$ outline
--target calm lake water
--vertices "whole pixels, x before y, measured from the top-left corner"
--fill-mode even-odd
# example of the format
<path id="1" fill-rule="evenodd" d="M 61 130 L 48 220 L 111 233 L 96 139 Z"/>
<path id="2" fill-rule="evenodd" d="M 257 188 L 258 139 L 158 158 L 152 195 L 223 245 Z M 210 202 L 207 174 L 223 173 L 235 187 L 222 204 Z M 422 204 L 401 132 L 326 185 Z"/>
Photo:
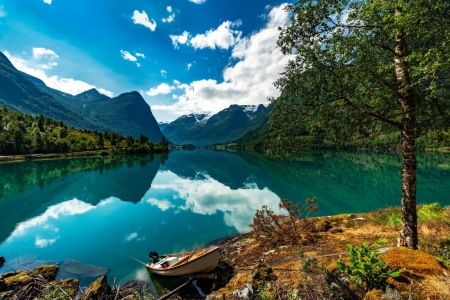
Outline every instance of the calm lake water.
<path id="1" fill-rule="evenodd" d="M 70 258 L 72 266 L 60 272 L 59 277 L 80 277 L 86 286 L 91 279 L 89 273 L 105 270 L 91 269 L 87 265 L 107 268 L 108 281 L 112 282 L 116 277 L 119 284 L 128 280 L 149 278 L 143 264 L 148 262 L 148 251 L 154 250 L 161 254 L 196 249 L 221 239 L 249 231 L 255 211 L 265 204 L 276 211 L 280 199 L 286 198 L 294 202 L 304 202 L 307 197 L 316 197 L 319 207 L 319 215 L 365 212 L 389 206 L 399 206 L 401 197 L 401 155 L 370 152 L 325 152 L 305 153 L 296 161 L 275 161 L 255 153 L 229 153 L 198 149 L 193 151 L 172 151 L 167 160 L 145 156 L 121 156 L 101 158 L 82 158 L 0 164 L 0 256 L 5 256 L 7 262 L 0 273 L 50 262 L 60 263 Z M 450 153 L 419 153 L 418 158 L 418 203 L 438 202 L 443 206 L 450 205 Z M 77 270 L 72 267 L 76 260 Z"/>

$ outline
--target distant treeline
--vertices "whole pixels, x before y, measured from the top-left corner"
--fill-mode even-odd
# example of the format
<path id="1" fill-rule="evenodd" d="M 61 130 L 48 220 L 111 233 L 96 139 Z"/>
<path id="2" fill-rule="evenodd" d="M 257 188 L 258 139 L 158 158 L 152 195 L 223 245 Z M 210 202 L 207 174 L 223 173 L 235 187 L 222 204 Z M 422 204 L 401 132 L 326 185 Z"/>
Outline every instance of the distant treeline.
<path id="1" fill-rule="evenodd" d="M 117 132 L 81 130 L 69 127 L 61 121 L 54 120 L 43 115 L 35 116 L 19 113 L 11 110 L 4 106 L 0 106 L 0 154 L 4 155 L 46 153 L 64 153 L 101 150 L 110 150 L 114 152 L 125 153 L 163 153 L 168 152 L 168 143 L 164 138 L 158 143 L 154 143 L 150 142 L 147 136 L 142 133 L 137 139 L 131 136 L 125 137 Z"/>

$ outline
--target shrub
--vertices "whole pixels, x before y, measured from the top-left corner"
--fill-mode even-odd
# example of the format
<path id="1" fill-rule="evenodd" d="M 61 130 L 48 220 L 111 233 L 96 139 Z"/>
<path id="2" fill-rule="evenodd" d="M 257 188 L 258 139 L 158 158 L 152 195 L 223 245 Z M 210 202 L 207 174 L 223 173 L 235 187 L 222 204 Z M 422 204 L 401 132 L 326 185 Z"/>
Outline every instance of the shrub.
<path id="1" fill-rule="evenodd" d="M 250 226 L 257 237 L 267 240 L 273 245 L 282 244 L 298 244 L 300 239 L 299 233 L 301 228 L 301 224 L 299 224 L 313 212 L 317 211 L 318 206 L 315 202 L 315 198 L 308 198 L 303 206 L 300 208 L 300 203 L 294 204 L 286 199 L 281 200 L 279 204 L 280 212 L 284 212 L 286 213 L 275 214 L 267 205 L 263 205 L 261 210 L 257 210 L 253 222 Z"/>
<path id="2" fill-rule="evenodd" d="M 387 277 L 397 277 L 401 274 L 399 270 L 390 270 L 388 267 L 388 263 L 384 261 L 382 257 L 380 257 L 380 252 L 371 248 L 378 248 L 382 246 L 382 244 L 387 242 L 387 239 L 381 239 L 371 246 L 365 241 L 362 246 L 353 246 L 349 243 L 346 248 L 349 250 L 350 260 L 350 266 L 347 266 L 343 261 L 339 260 L 336 263 L 341 272 L 350 276 L 355 279 L 351 279 L 350 282 L 360 285 L 365 281 L 369 290 L 375 287 L 379 288 Z"/>

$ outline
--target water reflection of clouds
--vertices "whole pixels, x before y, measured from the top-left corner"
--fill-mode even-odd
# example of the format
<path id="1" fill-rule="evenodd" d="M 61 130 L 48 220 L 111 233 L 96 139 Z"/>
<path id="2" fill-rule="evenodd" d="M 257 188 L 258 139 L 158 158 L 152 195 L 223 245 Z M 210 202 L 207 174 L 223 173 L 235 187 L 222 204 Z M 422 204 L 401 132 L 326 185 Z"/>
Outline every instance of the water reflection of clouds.
<path id="1" fill-rule="evenodd" d="M 11 242 L 15 238 L 24 236 L 29 229 L 38 227 L 39 226 L 43 229 L 45 229 L 48 234 L 53 235 L 59 232 L 59 228 L 55 227 L 50 224 L 50 219 L 58 219 L 64 217 L 83 214 L 95 208 L 93 205 L 86 203 L 75 198 L 75 199 L 67 201 L 48 207 L 44 213 L 38 216 L 23 222 L 19 223 L 9 237 L 7 241 Z M 36 236 L 34 245 L 38 248 L 44 248 L 53 244 L 59 239 L 59 237 L 43 238 Z M 102 201 L 97 205 L 104 206 L 114 202 L 113 198 L 109 198 Z"/>
<path id="2" fill-rule="evenodd" d="M 258 189 L 256 184 L 247 183 L 243 188 L 234 190 L 214 179 L 208 175 L 204 175 L 205 180 L 192 180 L 179 177 L 172 173 L 172 177 L 163 182 L 152 183 L 152 188 L 149 192 L 158 195 L 162 195 L 164 190 L 165 195 L 164 200 L 158 200 L 152 197 L 147 202 L 158 207 L 162 210 L 166 210 L 170 207 L 176 207 L 182 210 L 190 210 L 196 214 L 210 215 L 215 214 L 220 211 L 224 213 L 224 220 L 227 225 L 235 227 L 240 232 L 247 232 L 255 214 L 256 210 L 261 209 L 261 205 L 267 205 L 271 208 L 276 208 L 280 200 L 278 196 L 266 188 L 262 189 Z M 181 200 L 185 202 L 181 205 L 176 205 L 168 200 L 167 194 L 176 195 L 177 202 Z"/>
<path id="3" fill-rule="evenodd" d="M 17 225 L 15 229 L 12 233 L 9 238 L 11 239 L 15 237 L 23 236 L 29 228 L 32 228 L 38 226 L 49 229 L 50 225 L 47 223 L 50 218 L 57 219 L 60 217 L 73 215 L 86 213 L 88 211 L 95 208 L 95 206 L 76 199 L 64 202 L 48 207 L 46 211 L 42 214 L 29 220 L 22 222 Z M 57 227 L 53 230 L 57 233 Z"/>

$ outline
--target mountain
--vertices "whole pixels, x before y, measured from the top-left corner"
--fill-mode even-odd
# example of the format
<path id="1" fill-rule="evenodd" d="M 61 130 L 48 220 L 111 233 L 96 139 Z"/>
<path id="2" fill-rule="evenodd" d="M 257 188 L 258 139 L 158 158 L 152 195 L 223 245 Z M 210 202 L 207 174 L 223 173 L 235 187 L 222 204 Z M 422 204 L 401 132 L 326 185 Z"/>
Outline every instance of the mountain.
<path id="1" fill-rule="evenodd" d="M 57 120 L 61 120 L 72 126 L 83 129 L 116 131 L 126 136 L 138 137 L 141 133 L 147 135 L 151 142 L 159 142 L 163 136 L 149 106 L 138 92 L 125 93 L 113 98 L 107 96 L 100 93 L 94 88 L 74 96 L 46 86 L 42 80 L 17 70 L 4 55 L 0 53 L 0 104 L 5 104 L 14 110 L 32 114 L 42 114 Z"/>
<path id="2" fill-rule="evenodd" d="M 66 107 L 57 101 L 50 95 L 41 90 L 36 84 L 32 82 L 21 72 L 16 69 L 4 54 L 0 52 L 0 105 L 5 105 L 14 110 L 24 113 L 37 115 L 42 114 L 56 120 L 61 120 L 68 125 L 80 128 L 87 128 L 99 130 L 104 130 L 102 126 L 84 118 Z"/>
<path id="3" fill-rule="evenodd" d="M 268 122 L 268 118 L 263 117 L 264 113 L 267 109 L 263 104 L 258 105 L 232 105 L 214 115 L 210 116 L 206 114 L 193 114 L 185 115 L 169 123 L 160 123 L 159 125 L 164 135 L 175 144 L 193 144 L 199 146 L 208 145 L 218 143 L 225 143 L 237 140 L 250 130 L 255 130 L 260 128 Z"/>

